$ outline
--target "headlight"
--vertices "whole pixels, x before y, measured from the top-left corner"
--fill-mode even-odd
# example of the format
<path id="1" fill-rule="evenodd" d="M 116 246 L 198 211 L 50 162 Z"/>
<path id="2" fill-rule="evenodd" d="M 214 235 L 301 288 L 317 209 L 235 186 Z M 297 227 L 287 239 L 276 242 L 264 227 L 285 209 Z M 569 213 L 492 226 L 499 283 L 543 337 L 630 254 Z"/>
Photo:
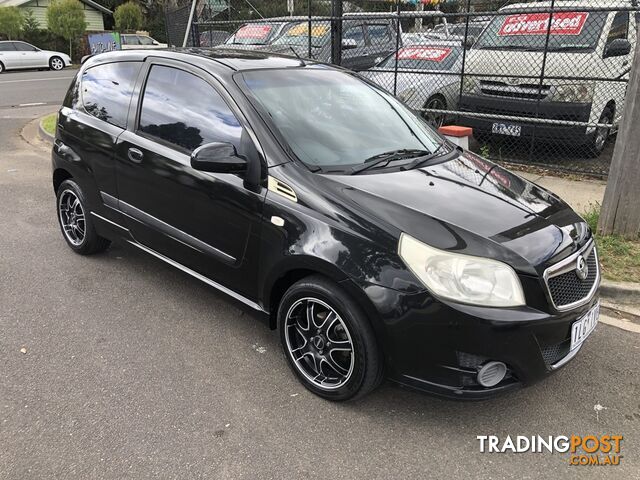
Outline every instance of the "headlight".
<path id="1" fill-rule="evenodd" d="M 509 266 L 501 262 L 485 258 L 446 252 L 427 245 L 404 233 L 400 237 L 399 254 L 408 267 L 434 295 L 461 303 L 497 307 L 511 307 L 525 305 L 525 300 L 521 284 L 514 270 Z"/>
<path id="2" fill-rule="evenodd" d="M 555 91 L 552 96 L 552 101 L 564 102 L 591 103 L 594 95 L 595 83 L 591 82 L 592 83 L 570 84 L 565 84 L 556 86 Z"/>
<path id="3" fill-rule="evenodd" d="M 472 93 L 476 90 L 478 85 L 478 81 L 476 77 L 466 76 L 463 79 L 463 92 L 466 93 Z"/>
<path id="4" fill-rule="evenodd" d="M 415 88 L 408 88 L 397 94 L 396 97 L 403 102 L 408 103 L 417 93 L 417 89 Z"/>

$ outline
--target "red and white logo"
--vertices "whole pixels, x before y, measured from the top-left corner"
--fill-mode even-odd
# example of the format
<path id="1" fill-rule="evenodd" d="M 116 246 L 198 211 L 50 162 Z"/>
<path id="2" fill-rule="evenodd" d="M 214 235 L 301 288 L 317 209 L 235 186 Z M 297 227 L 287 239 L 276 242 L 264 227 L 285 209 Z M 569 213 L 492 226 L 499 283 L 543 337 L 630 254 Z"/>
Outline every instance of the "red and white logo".
<path id="1" fill-rule="evenodd" d="M 548 28 L 552 35 L 579 35 L 582 31 L 589 14 L 588 12 L 559 12 L 554 14 L 549 27 L 550 13 L 538 13 L 511 15 L 507 16 L 497 35 L 501 36 L 526 35 L 546 35 Z"/>
<path id="2" fill-rule="evenodd" d="M 245 25 L 238 30 L 235 35 L 236 38 L 248 38 L 261 39 L 266 38 L 269 34 L 273 26 L 267 25 Z"/>
<path id="3" fill-rule="evenodd" d="M 401 60 L 424 60 L 436 62 L 441 62 L 449 56 L 452 50 L 451 48 L 432 47 L 424 46 L 417 47 L 407 47 L 403 48 L 398 51 L 397 58 Z"/>

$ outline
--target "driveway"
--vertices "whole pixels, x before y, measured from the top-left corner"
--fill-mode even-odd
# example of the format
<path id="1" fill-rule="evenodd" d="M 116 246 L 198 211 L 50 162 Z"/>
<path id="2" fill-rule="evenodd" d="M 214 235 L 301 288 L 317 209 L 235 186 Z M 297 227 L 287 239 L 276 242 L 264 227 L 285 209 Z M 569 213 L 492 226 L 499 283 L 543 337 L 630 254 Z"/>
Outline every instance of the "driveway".
<path id="1" fill-rule="evenodd" d="M 276 335 L 229 298 L 142 253 L 116 245 L 103 255 L 80 257 L 65 246 L 56 222 L 48 152 L 26 132 L 31 144 L 20 137 L 21 128 L 30 119 L 55 108 L 48 106 L 0 108 L 0 205 L 4 206 L 0 215 L 0 478 L 133 478 L 276 478 L 417 478 L 638 478 L 640 430 L 640 336 L 601 323 L 575 360 L 545 382 L 494 400 L 462 404 L 411 392 L 387 384 L 357 403 L 335 404 L 318 399 L 300 386 L 286 365 Z M 476 435 L 530 435 L 623 434 L 621 465 L 613 467 L 570 466 L 568 454 L 532 453 L 480 453 Z M 28 99 L 16 88 L 15 102 Z M 6 84 L 0 84 L 4 106 Z M 41 92 L 38 101 L 54 96 Z M 0 82 L 13 78 L 3 74 Z"/>

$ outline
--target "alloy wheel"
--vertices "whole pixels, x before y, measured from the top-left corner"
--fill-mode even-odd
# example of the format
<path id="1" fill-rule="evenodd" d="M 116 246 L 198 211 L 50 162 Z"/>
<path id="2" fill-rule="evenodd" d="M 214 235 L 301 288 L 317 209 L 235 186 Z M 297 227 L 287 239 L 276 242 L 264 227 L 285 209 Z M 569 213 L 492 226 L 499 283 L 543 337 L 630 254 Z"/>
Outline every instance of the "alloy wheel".
<path id="1" fill-rule="evenodd" d="M 296 368 L 306 379 L 317 387 L 326 390 L 335 390 L 346 384 L 353 373 L 355 357 L 354 347 L 348 328 L 338 313 L 326 303 L 316 298 L 306 297 L 296 301 L 289 309 L 286 316 L 284 332 L 288 353 L 291 357 Z"/>
<path id="2" fill-rule="evenodd" d="M 54 70 L 61 70 L 64 68 L 64 64 L 62 60 L 56 57 L 56 58 L 51 59 L 51 68 Z"/>
<path id="3" fill-rule="evenodd" d="M 58 208 L 59 216 L 63 231 L 65 236 L 70 243 L 75 246 L 81 245 L 85 238 L 86 232 L 85 213 L 81 203 L 76 193 L 67 188 L 59 197 Z"/>
<path id="4" fill-rule="evenodd" d="M 433 112 L 424 112 L 424 118 L 432 125 L 437 128 L 441 127 L 445 122 L 445 114 L 441 113 Z M 425 108 L 429 109 L 440 110 L 445 110 L 446 106 L 444 102 L 440 97 L 434 97 L 429 100 L 425 106 Z"/>

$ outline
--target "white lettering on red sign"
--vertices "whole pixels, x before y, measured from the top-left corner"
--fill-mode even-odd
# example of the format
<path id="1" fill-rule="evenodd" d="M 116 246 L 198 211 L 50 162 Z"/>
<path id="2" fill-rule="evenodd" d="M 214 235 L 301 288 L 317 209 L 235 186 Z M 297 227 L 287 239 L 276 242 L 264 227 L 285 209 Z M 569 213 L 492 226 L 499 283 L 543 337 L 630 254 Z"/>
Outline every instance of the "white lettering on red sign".
<path id="1" fill-rule="evenodd" d="M 538 13 L 514 15 L 507 16 L 501 28 L 498 33 L 499 36 L 522 35 L 546 35 L 548 28 L 552 35 L 579 35 L 582 31 L 589 14 L 586 12 L 559 12 L 553 14 L 550 29 L 549 26 L 550 13 Z"/>
<path id="2" fill-rule="evenodd" d="M 437 62 L 441 62 L 450 55 L 452 48 L 426 47 L 421 47 L 407 47 L 403 48 L 398 51 L 397 58 L 401 60 L 425 60 Z"/>
<path id="3" fill-rule="evenodd" d="M 267 25 L 246 25 L 241 27 L 236 34 L 236 38 L 251 38 L 260 39 L 264 38 L 268 36 L 273 26 Z"/>

